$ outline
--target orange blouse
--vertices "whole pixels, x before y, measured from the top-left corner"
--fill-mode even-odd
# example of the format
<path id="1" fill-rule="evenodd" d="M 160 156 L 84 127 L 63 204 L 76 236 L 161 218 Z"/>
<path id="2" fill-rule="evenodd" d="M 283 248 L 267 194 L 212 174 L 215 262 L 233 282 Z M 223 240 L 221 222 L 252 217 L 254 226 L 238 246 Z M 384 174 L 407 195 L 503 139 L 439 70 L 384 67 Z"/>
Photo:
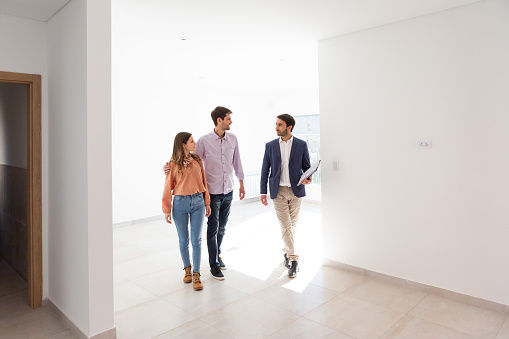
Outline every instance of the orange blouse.
<path id="1" fill-rule="evenodd" d="M 195 160 L 192 157 L 190 163 L 187 167 L 183 167 L 181 173 L 179 173 L 178 167 L 175 162 L 171 161 L 170 163 L 170 170 L 166 176 L 162 200 L 162 209 L 164 214 L 171 214 L 172 202 L 172 195 L 191 195 L 199 192 L 203 192 L 205 206 L 210 206 L 210 196 L 207 188 L 207 184 L 203 164 L 200 164 Z"/>

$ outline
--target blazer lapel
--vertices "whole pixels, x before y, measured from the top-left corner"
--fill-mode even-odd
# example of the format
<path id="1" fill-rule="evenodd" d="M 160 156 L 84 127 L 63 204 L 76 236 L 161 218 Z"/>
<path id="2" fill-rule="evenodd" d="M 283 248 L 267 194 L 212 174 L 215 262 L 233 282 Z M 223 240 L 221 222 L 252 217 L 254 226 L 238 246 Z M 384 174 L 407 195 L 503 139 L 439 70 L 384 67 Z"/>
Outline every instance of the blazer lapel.
<path id="1" fill-rule="evenodd" d="M 276 164 L 279 164 L 279 169 L 281 166 L 281 151 L 279 143 L 279 138 L 277 138 L 275 143 L 274 146 L 275 150 Z"/>
<path id="2" fill-rule="evenodd" d="M 291 163 L 293 156 L 295 152 L 296 146 L 296 139 L 294 136 L 292 143 L 290 155 L 289 160 L 289 164 Z"/>

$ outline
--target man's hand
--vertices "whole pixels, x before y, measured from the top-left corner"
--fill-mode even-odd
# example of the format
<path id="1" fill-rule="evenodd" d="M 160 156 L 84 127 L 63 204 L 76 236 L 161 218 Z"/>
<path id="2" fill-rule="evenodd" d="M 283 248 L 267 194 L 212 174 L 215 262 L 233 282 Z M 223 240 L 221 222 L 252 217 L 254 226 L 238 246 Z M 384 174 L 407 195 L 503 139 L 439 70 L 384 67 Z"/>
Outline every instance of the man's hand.
<path id="1" fill-rule="evenodd" d="M 243 200 L 246 194 L 245 195 L 245 190 L 243 185 L 240 185 L 239 192 L 239 199 L 242 200 Z"/>
<path id="2" fill-rule="evenodd" d="M 261 195 L 261 201 L 263 205 L 267 206 L 268 204 L 267 199 L 267 195 Z"/>
<path id="3" fill-rule="evenodd" d="M 172 223 L 171 218 L 171 214 L 165 214 L 165 221 L 170 224 Z"/>
<path id="4" fill-rule="evenodd" d="M 163 171 L 166 176 L 170 171 L 170 165 L 168 161 L 163 167 Z"/>
<path id="5" fill-rule="evenodd" d="M 310 184 L 312 180 L 312 177 L 311 176 L 309 177 L 308 178 L 301 181 L 301 184 L 306 185 Z"/>
<path id="6" fill-rule="evenodd" d="M 205 211 L 205 217 L 209 217 L 211 213 L 211 209 L 210 206 L 206 206 Z"/>

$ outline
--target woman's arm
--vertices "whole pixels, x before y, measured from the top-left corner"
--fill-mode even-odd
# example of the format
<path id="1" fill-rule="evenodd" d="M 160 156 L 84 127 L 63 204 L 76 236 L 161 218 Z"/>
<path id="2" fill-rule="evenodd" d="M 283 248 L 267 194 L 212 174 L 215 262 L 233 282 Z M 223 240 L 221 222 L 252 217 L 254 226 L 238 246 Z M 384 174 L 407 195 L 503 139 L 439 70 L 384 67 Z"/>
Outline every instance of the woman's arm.
<path id="1" fill-rule="evenodd" d="M 210 207 L 210 196 L 207 184 L 206 177 L 203 165 L 203 162 L 200 162 L 201 172 L 201 173 L 203 184 L 205 188 L 205 192 L 203 193 L 205 206 L 206 210 L 205 216 L 207 217 L 209 216 L 211 212 Z"/>
<path id="2" fill-rule="evenodd" d="M 175 186 L 174 169 L 170 163 L 170 171 L 166 175 L 164 189 L 163 188 L 162 207 L 163 213 L 165 214 L 165 218 L 166 222 L 171 223 L 172 196 L 172 193 Z"/>

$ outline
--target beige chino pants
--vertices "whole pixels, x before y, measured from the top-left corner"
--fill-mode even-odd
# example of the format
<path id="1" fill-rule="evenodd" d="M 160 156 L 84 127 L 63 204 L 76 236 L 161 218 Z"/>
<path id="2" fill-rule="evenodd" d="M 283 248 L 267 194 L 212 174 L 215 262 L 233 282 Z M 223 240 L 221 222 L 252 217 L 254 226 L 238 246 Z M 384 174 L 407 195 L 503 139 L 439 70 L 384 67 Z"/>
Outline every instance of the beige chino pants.
<path id="1" fill-rule="evenodd" d="M 291 261 L 298 261 L 300 257 L 296 254 L 295 243 L 296 228 L 300 211 L 302 199 L 295 196 L 291 188 L 286 186 L 279 186 L 277 197 L 273 201 L 274 206 L 280 225 L 284 246 L 283 250 L 288 256 Z"/>

